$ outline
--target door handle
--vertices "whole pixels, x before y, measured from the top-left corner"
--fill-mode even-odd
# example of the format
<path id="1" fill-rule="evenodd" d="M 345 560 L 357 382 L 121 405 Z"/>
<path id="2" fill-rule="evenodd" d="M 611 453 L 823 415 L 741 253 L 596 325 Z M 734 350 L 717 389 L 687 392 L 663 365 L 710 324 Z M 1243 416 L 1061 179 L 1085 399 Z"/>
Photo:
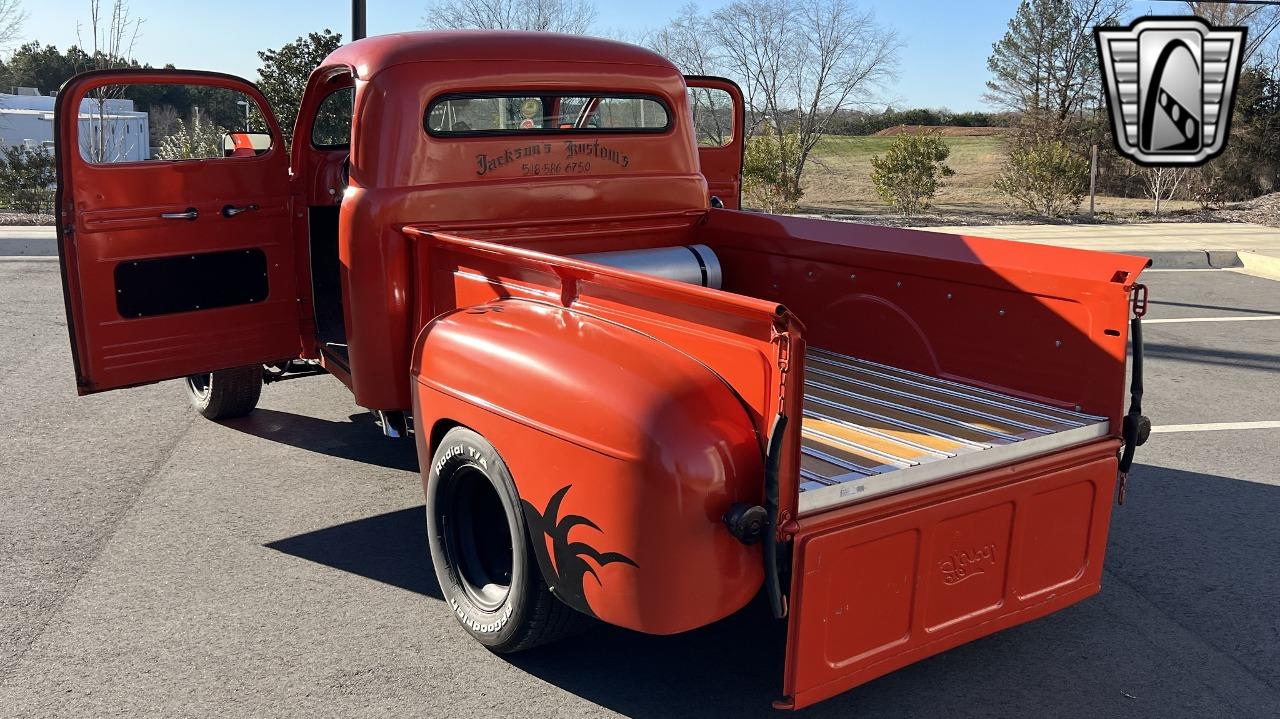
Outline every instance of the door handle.
<path id="1" fill-rule="evenodd" d="M 238 207 L 228 204 L 223 207 L 221 212 L 224 217 L 230 218 L 248 211 L 255 211 L 259 209 L 259 207 L 256 203 Z"/>
<path id="2" fill-rule="evenodd" d="M 159 216 L 163 219 L 176 220 L 187 220 L 192 221 L 197 219 L 199 214 L 197 209 L 193 208 L 188 208 L 182 212 L 175 212 L 163 213 Z"/>

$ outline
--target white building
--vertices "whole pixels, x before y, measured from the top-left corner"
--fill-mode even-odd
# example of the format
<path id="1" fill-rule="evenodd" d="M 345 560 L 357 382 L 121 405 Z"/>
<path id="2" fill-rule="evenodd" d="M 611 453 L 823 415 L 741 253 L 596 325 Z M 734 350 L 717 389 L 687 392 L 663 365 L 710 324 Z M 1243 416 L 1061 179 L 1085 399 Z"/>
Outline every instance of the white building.
<path id="1" fill-rule="evenodd" d="M 135 111 L 133 101 L 124 99 L 98 100 L 86 97 L 78 108 L 82 156 L 108 162 L 122 162 L 151 159 L 149 119 L 148 113 Z M 34 150 L 41 147 L 52 153 L 55 129 L 54 120 L 55 97 L 40 95 L 28 88 L 19 88 L 19 94 L 0 93 L 0 146 L 19 146 Z"/>

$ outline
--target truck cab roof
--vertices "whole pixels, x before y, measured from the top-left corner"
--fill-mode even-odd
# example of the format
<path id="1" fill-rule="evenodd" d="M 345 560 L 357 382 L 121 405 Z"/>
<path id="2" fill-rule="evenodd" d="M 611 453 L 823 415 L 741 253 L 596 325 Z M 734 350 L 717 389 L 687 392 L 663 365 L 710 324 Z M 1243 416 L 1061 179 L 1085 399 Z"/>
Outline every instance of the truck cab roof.
<path id="1" fill-rule="evenodd" d="M 588 64 L 614 64 L 661 67 L 677 74 L 677 68 L 665 58 L 644 48 L 606 39 L 540 32 L 480 30 L 406 32 L 370 37 L 343 46 L 328 56 L 321 66 L 345 66 L 351 68 L 358 79 L 367 80 L 387 68 L 412 63 L 450 61 L 570 62 Z"/>

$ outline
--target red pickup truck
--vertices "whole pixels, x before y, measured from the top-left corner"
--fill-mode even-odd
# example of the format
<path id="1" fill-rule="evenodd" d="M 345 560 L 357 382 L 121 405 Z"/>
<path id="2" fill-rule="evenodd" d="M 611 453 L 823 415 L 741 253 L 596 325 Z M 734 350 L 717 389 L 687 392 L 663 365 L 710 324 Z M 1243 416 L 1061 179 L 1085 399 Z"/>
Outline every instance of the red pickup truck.
<path id="1" fill-rule="evenodd" d="M 725 618 L 763 591 L 789 633 L 778 707 L 801 708 L 950 647 L 1056 611 L 1098 592 L 1113 498 L 1143 431 L 1139 403 L 1124 411 L 1128 338 L 1144 305 L 1138 278 L 1146 258 L 740 211 L 744 113 L 741 91 L 726 79 L 687 76 L 646 49 L 598 39 L 508 32 L 431 32 L 374 37 L 339 48 L 310 76 L 289 147 L 261 92 L 245 80 L 203 71 L 120 70 L 80 74 L 58 94 L 58 229 L 69 327 L 79 392 L 86 394 L 185 376 L 196 409 L 216 420 L 250 412 L 265 381 L 325 372 L 342 381 L 392 436 L 413 434 L 420 458 L 431 556 L 444 596 L 465 630 L 496 652 L 523 650 L 575 630 L 589 617 L 654 635 L 682 632 Z M 136 85 L 183 86 L 246 97 L 264 133 L 235 133 L 224 155 L 117 163 L 84 136 L 107 137 L 77 113 L 81 99 Z"/>

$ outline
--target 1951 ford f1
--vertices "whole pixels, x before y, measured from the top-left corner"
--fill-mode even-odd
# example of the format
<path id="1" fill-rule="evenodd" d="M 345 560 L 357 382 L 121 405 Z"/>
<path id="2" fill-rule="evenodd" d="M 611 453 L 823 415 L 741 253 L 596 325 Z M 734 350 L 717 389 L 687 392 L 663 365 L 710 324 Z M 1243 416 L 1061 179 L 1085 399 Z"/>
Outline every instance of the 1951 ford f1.
<path id="1" fill-rule="evenodd" d="M 1143 431 L 1139 402 L 1123 410 L 1131 313 L 1141 315 L 1144 258 L 739 211 L 744 116 L 740 90 L 726 79 L 682 76 L 667 60 L 641 48 L 603 40 L 526 33 L 454 32 L 389 35 L 358 41 L 335 51 L 310 77 L 289 147 L 261 92 L 237 77 L 194 71 L 121 70 L 80 74 L 57 97 L 58 233 L 78 388 L 84 394 L 182 377 L 202 414 L 220 420 L 252 411 L 264 380 L 324 371 L 343 381 L 390 435 L 414 435 L 420 457 L 431 555 L 445 598 L 467 632 L 498 652 L 525 649 L 561 636 L 589 617 L 646 633 L 675 634 L 726 618 L 762 591 L 789 632 L 779 707 L 800 708 L 964 642 L 1061 609 L 1099 591 L 1112 500 Z M 234 132 L 225 153 L 203 158 L 113 162 L 103 143 L 128 141 L 78 114 L 82 99 L 143 85 L 235 92 L 264 132 Z M 1134 400 L 1140 399 L 1139 337 L 1135 337 Z"/>

